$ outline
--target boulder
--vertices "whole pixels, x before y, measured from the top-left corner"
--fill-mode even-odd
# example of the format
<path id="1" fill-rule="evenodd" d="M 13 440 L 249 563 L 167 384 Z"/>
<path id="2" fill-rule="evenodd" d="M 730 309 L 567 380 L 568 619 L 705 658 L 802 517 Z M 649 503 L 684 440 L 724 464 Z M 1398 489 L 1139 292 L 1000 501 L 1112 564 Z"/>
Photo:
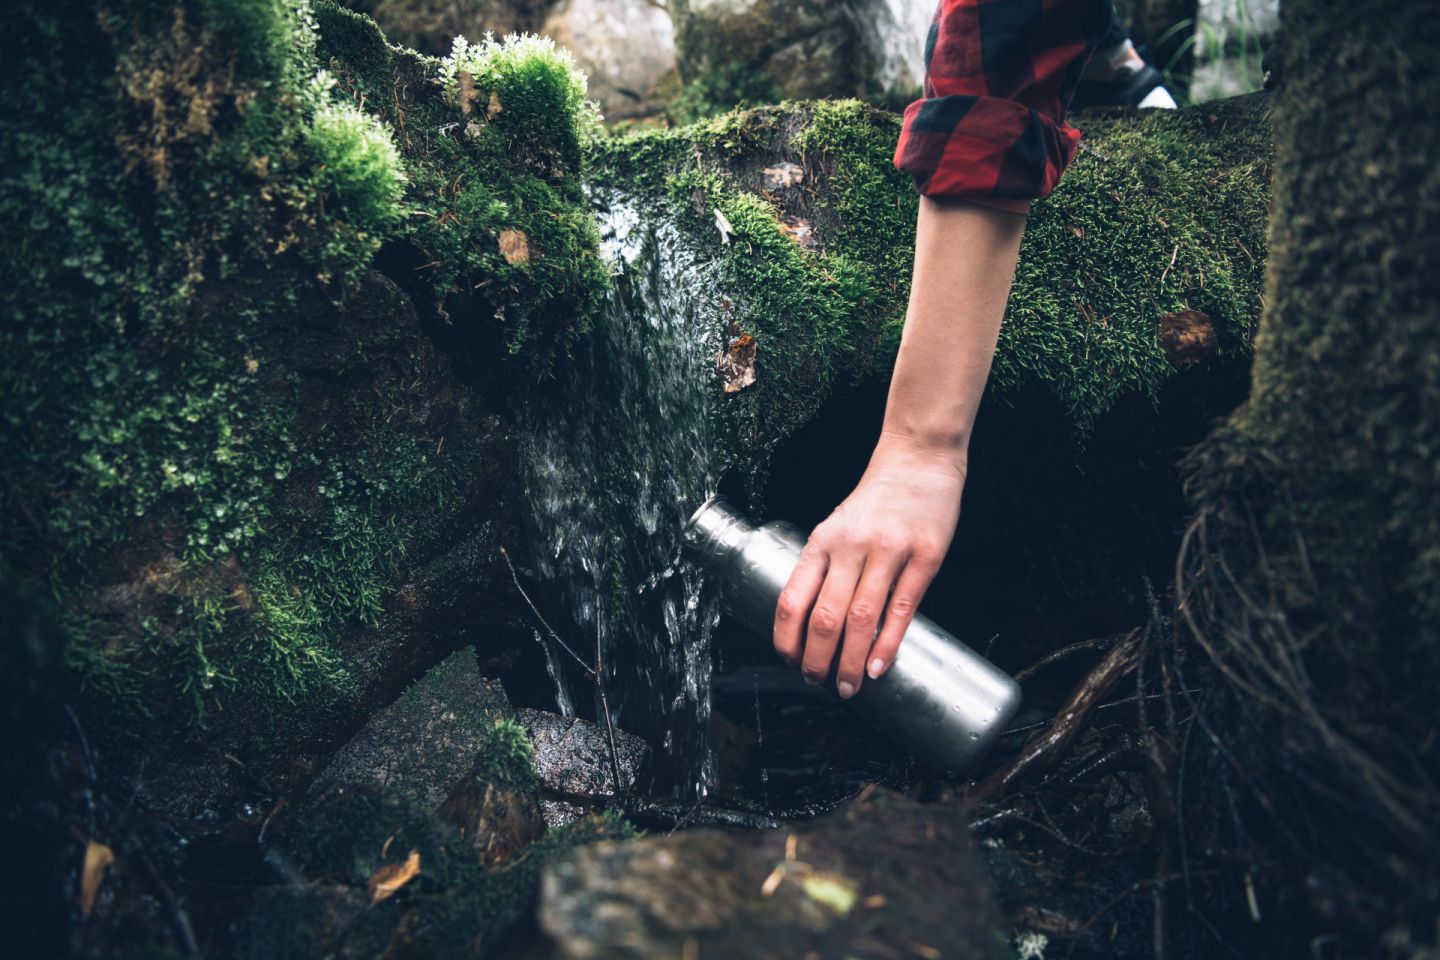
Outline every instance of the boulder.
<path id="1" fill-rule="evenodd" d="M 687 83 L 699 82 L 722 107 L 740 99 L 846 97 L 895 100 L 915 95 L 923 78 L 923 50 L 934 4 L 921 0 L 807 0 L 675 0 L 671 3 L 680 73 Z"/>
<path id="2" fill-rule="evenodd" d="M 609 742 L 603 725 L 577 718 L 568 718 L 549 712 L 523 708 L 518 711 L 518 721 L 534 744 L 536 766 L 542 790 L 542 805 L 547 823 L 553 827 L 573 820 L 602 802 L 633 788 L 649 757 L 650 747 L 641 738 L 617 729 L 615 735 L 621 780 L 617 791 Z"/>
<path id="3" fill-rule="evenodd" d="M 659 109 L 656 97 L 662 83 L 675 72 L 674 32 L 670 15 L 662 6 L 646 0 L 559 0 L 539 30 L 570 51 L 578 68 L 587 75 L 589 95 L 598 102 L 607 121 L 648 115 Z"/>
<path id="4" fill-rule="evenodd" d="M 431 809 L 438 808 L 467 777 L 494 735 L 497 722 L 514 720 L 515 712 L 499 683 L 481 676 L 473 648 L 465 648 L 451 655 L 408 688 L 398 700 L 377 712 L 333 757 L 311 791 L 317 792 L 342 784 L 390 787 L 412 796 Z"/>
<path id="5" fill-rule="evenodd" d="M 982 868 L 971 849 L 961 809 L 917 803 L 887 792 L 871 790 L 846 807 L 822 819 L 786 831 L 748 832 L 702 829 L 649 837 L 623 844 L 603 842 L 574 850 L 548 864 L 543 876 L 539 920 L 558 957 L 573 960 L 691 956 L 785 958 L 808 956 L 942 956 L 964 960 L 1004 956 L 1005 940 Z"/>

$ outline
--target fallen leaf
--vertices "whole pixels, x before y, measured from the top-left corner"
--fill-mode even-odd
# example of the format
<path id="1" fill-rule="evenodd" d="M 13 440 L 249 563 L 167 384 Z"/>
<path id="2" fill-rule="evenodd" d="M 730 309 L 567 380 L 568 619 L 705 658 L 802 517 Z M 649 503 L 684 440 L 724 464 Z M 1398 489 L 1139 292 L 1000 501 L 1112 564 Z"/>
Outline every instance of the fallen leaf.
<path id="1" fill-rule="evenodd" d="M 714 208 L 714 214 L 715 224 L 720 233 L 722 244 L 728 245 L 731 237 L 735 235 L 734 230 L 724 213 L 718 208 Z"/>
<path id="2" fill-rule="evenodd" d="M 486 112 L 486 119 L 491 120 L 502 111 L 502 104 L 497 91 L 492 90 L 489 97 Z"/>
<path id="3" fill-rule="evenodd" d="M 420 872 L 420 856 L 417 850 L 412 849 L 403 863 L 385 864 L 378 868 L 368 881 L 368 887 L 371 897 L 370 903 L 372 907 L 392 896 L 417 876 Z"/>
<path id="4" fill-rule="evenodd" d="M 780 225 L 782 231 L 804 249 L 814 250 L 819 248 L 819 243 L 810 223 L 803 218 L 796 216 L 787 216 L 781 220 Z"/>
<path id="5" fill-rule="evenodd" d="M 774 166 L 765 167 L 764 172 L 766 183 L 766 188 L 770 190 L 793 187 L 803 182 L 804 175 L 803 168 L 794 163 L 785 162 Z"/>
<path id="6" fill-rule="evenodd" d="M 722 389 L 725 394 L 737 393 L 754 383 L 756 379 L 755 363 L 757 350 L 755 339 L 747 334 L 740 334 L 732 337 L 727 348 L 716 355 L 717 371 L 722 379 Z"/>
<path id="7" fill-rule="evenodd" d="M 114 860 L 114 854 L 109 846 L 92 839 L 88 843 L 85 852 L 81 876 L 80 907 L 82 915 L 88 917 L 94 906 L 103 877 Z"/>
<path id="8" fill-rule="evenodd" d="M 832 873 L 815 873 L 801 878 L 801 886 L 807 896 L 829 908 L 838 915 L 845 915 L 853 908 L 857 899 L 857 891 L 853 882 L 843 875 Z"/>
<path id="9" fill-rule="evenodd" d="M 1199 310 L 1187 309 L 1161 317 L 1158 334 L 1160 345 L 1170 362 L 1176 366 L 1183 366 L 1207 360 L 1214 356 L 1218 349 L 1217 336 L 1214 325 L 1210 318 Z"/>
<path id="10" fill-rule="evenodd" d="M 528 263 L 530 255 L 527 236 L 523 231 L 512 229 L 501 230 L 499 237 L 499 250 L 509 264 L 514 265 L 522 265 Z"/>
<path id="11" fill-rule="evenodd" d="M 1083 226 L 1075 225 L 1071 225 L 1067 227 L 1068 231 L 1078 239 L 1083 239 L 1085 235 L 1085 231 Z"/>

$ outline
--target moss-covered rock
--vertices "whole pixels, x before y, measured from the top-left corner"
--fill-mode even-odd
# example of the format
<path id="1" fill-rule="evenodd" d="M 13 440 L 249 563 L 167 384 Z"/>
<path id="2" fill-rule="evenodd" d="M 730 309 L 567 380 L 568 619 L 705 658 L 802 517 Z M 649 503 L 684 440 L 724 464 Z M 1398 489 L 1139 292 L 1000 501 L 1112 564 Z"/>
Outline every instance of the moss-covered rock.
<path id="1" fill-rule="evenodd" d="M 328 789 L 275 839 L 279 858 L 293 878 L 311 881 L 259 891 L 235 925 L 225 951 L 233 957 L 310 958 L 318 956 L 467 958 L 487 955 L 534 898 L 543 864 L 555 853 L 587 842 L 627 839 L 633 831 L 619 818 L 596 816 L 574 822 L 500 862 L 487 862 L 462 829 L 398 792 L 378 787 Z"/>
<path id="2" fill-rule="evenodd" d="M 1032 211 L 988 392 L 1001 404 L 1036 388 L 1055 397 L 1081 439 L 1121 397 L 1137 394 L 1153 401 L 1185 366 L 1247 357 L 1260 305 L 1270 154 L 1264 97 L 1251 97 L 1186 111 L 1080 118 L 1086 143 L 1058 191 Z M 641 196 L 657 214 L 677 217 L 697 245 L 718 263 L 737 332 L 754 338 L 755 383 L 723 399 L 731 450 L 764 452 L 814 414 L 835 385 L 886 373 L 894 357 L 908 296 L 917 200 L 912 184 L 891 166 L 898 118 L 853 101 L 820 101 L 738 112 L 677 130 L 655 131 L 599 142 L 594 165 L 598 182 Z"/>
<path id="3" fill-rule="evenodd" d="M 204 0 L 20 3 L 2 41 L 7 65 L 0 116 L 0 209 L 13 228 L 0 239 L 0 266 L 8 275 L 0 337 L 6 455 L 0 459 L 0 560 L 56 599 L 71 639 L 66 654 L 93 710 L 127 716 L 107 730 L 203 729 L 243 753 L 355 722 L 355 714 L 456 644 L 466 608 L 498 606 L 485 574 L 499 540 L 513 538 L 508 440 L 474 384 L 543 377 L 585 327 L 607 282 L 579 181 L 581 145 L 594 123 L 579 79 L 550 47 L 533 41 L 462 48 L 444 63 L 390 47 L 369 20 L 324 2 Z"/>
<path id="4" fill-rule="evenodd" d="M 596 957 L 658 958 L 697 953 L 701 956 L 825 956 L 930 954 L 974 960 L 1006 956 L 1005 940 L 983 870 L 969 843 L 963 819 L 955 810 L 921 804 L 885 791 L 868 791 L 864 797 L 818 820 L 786 830 L 744 832 L 702 829 L 643 838 L 630 844 L 596 843 L 558 857 L 544 871 L 539 923 L 552 942 L 554 956 L 572 960 Z"/>

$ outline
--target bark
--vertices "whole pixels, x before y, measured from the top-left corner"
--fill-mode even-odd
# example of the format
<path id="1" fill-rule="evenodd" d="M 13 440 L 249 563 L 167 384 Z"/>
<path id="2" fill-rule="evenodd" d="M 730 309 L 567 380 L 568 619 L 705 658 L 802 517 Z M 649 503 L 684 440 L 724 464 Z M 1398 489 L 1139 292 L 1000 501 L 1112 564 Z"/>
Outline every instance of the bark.
<path id="1" fill-rule="evenodd" d="M 1440 713 L 1431 685 L 1440 661 L 1440 505 L 1436 497 L 1436 442 L 1440 435 L 1440 181 L 1431 158 L 1440 146 L 1440 77 L 1434 57 L 1440 26 L 1421 5 L 1297 1 L 1285 7 L 1287 83 L 1275 108 L 1276 165 L 1266 309 L 1257 339 L 1251 401 L 1191 457 L 1191 489 L 1199 510 L 1180 558 L 1181 614 L 1219 669 L 1218 693 L 1204 719 L 1215 736 L 1213 789 L 1234 787 L 1259 818 L 1242 826 L 1238 840 L 1270 835 L 1293 853 L 1309 884 L 1333 885 L 1319 932 L 1362 931 L 1369 938 L 1424 911 L 1436 888 L 1436 734 Z"/>

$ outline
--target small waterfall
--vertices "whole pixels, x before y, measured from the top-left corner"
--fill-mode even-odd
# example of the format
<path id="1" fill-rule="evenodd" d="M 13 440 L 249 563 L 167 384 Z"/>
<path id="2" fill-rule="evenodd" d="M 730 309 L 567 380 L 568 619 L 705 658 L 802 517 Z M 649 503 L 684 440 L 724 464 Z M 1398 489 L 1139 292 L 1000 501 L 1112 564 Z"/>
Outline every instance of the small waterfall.
<path id="1" fill-rule="evenodd" d="M 609 193 L 595 197 L 602 237 L 602 254 L 616 265 L 616 290 L 592 333 L 546 389 L 527 403 L 522 415 L 524 471 L 536 529 L 536 567 L 585 635 L 566 639 L 587 659 L 602 653 L 615 723 L 646 738 L 655 749 L 655 789 L 702 796 L 714 777 L 708 742 L 711 664 L 710 635 L 719 618 L 718 604 L 696 569 L 679 561 L 680 531 L 688 516 L 717 486 L 720 462 L 712 419 L 715 356 L 723 327 L 723 308 L 714 272 L 663 214 L 640 209 L 624 195 Z"/>

